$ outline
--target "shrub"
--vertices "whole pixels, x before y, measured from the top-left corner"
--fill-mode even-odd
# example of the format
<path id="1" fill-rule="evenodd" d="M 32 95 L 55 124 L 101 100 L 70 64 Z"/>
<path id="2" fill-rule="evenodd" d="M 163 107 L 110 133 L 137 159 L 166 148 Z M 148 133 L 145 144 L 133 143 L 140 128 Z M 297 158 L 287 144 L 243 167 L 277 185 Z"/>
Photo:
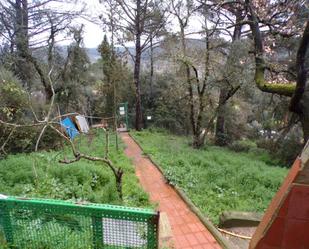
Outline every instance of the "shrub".
<path id="1" fill-rule="evenodd" d="M 261 148 L 266 150 L 270 152 L 276 150 L 276 145 L 275 141 L 271 139 L 262 138 L 258 140 L 257 141 L 256 143 L 258 148 Z"/>
<path id="2" fill-rule="evenodd" d="M 272 139 L 261 139 L 257 141 L 257 144 L 258 148 L 261 148 L 267 151 L 274 157 L 276 158 L 276 160 L 287 166 L 291 166 L 294 161 L 299 154 L 302 149 L 303 145 L 299 138 L 302 136 L 296 132 L 298 131 L 292 131 L 287 137 L 279 142 Z"/>
<path id="3" fill-rule="evenodd" d="M 247 152 L 252 149 L 255 148 L 256 148 L 256 144 L 252 141 L 248 140 L 238 140 L 240 141 L 235 141 L 228 146 L 229 149 L 236 152 Z"/>
<path id="4" fill-rule="evenodd" d="M 220 146 L 225 146 L 229 144 L 230 144 L 231 140 L 231 138 L 228 134 L 224 133 L 220 133 L 216 135 L 216 139 L 215 143 Z"/>
<path id="5" fill-rule="evenodd" d="M 275 155 L 279 158 L 286 164 L 290 166 L 291 166 L 301 151 L 303 147 L 303 144 L 299 139 L 299 137 L 301 137 L 294 133 L 293 133 L 281 142 L 275 153 Z"/>
<path id="6" fill-rule="evenodd" d="M 0 97 L 1 95 L 0 103 L 0 118 L 4 120 L 11 121 L 15 121 L 23 117 L 22 112 L 26 109 L 27 101 L 27 97 L 26 92 L 22 89 L 21 82 L 9 71 L 4 69 L 0 69 Z"/>
<path id="7" fill-rule="evenodd" d="M 2 68 L 0 71 L 0 119 L 10 123 L 17 123 L 19 124 L 32 123 L 33 119 L 30 108 L 27 93 L 23 90 L 21 82 L 9 71 Z M 40 131 L 39 127 L 22 127 L 24 128 L 15 129 L 6 145 L 5 150 L 8 153 L 29 152 L 33 150 Z M 54 149 L 57 145 L 58 136 L 52 129 L 47 129 L 42 139 L 40 146 L 41 149 Z M 0 144 L 2 145 L 9 135 L 11 133 L 12 127 L 0 125 Z"/>

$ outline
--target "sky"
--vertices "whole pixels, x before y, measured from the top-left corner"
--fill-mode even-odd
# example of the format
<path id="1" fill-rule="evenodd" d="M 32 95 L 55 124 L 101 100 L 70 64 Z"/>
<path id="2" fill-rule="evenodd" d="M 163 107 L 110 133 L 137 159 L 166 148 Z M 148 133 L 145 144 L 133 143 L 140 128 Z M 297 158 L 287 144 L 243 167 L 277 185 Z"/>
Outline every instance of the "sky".
<path id="1" fill-rule="evenodd" d="M 111 35 L 103 30 L 103 26 L 99 18 L 99 16 L 105 13 L 106 11 L 104 7 L 100 2 L 100 0 L 74 0 L 78 3 L 67 3 L 63 0 L 55 0 L 48 3 L 47 7 L 51 7 L 58 10 L 62 11 L 73 10 L 79 10 L 85 7 L 86 18 L 82 18 L 80 17 L 74 20 L 72 24 L 78 26 L 76 25 L 84 24 L 84 46 L 88 48 L 97 48 L 102 41 L 105 33 L 109 37 Z M 187 33 L 197 32 L 202 26 L 200 22 L 197 17 L 190 18 L 189 27 Z M 69 45 L 72 41 L 72 37 L 68 36 L 65 32 L 57 36 L 58 45 Z M 178 24 L 176 18 L 170 18 L 169 30 L 175 34 L 178 30 Z M 39 41 L 46 41 L 49 35 L 49 30 L 39 36 L 35 36 L 32 41 L 35 45 Z M 186 37 L 198 39 L 202 37 L 197 34 L 192 34 Z M 134 45 L 133 41 L 125 44 L 127 46 L 132 46 Z M 29 0 L 30 3 L 37 0 Z M 0 0 L 1 1 L 7 1 L 5 0 Z"/>
<path id="2" fill-rule="evenodd" d="M 76 20 L 80 23 L 82 23 L 85 25 L 84 36 L 84 41 L 85 47 L 91 48 L 96 47 L 102 42 L 104 34 L 102 26 L 99 25 L 99 22 L 98 24 L 88 21 L 84 19 L 83 19 Z M 84 2 L 86 2 L 87 15 L 88 14 L 98 22 L 99 20 L 98 16 L 102 14 L 104 11 L 103 5 L 99 3 L 99 0 L 89 0 Z"/>
<path id="3" fill-rule="evenodd" d="M 102 41 L 105 33 L 100 23 L 98 16 L 104 14 L 104 9 L 103 5 L 99 3 L 99 0 L 83 0 L 86 7 L 86 12 L 89 17 L 93 19 L 93 21 L 89 21 L 85 19 L 79 18 L 74 22 L 77 24 L 84 24 L 84 43 L 85 47 L 90 48 L 97 48 Z M 200 27 L 201 27 L 199 22 L 197 19 L 193 19 L 190 26 L 187 31 L 190 33 L 196 31 Z M 170 25 L 170 29 L 174 32 L 178 31 L 177 30 L 177 20 L 172 20 Z M 66 45 L 70 44 L 71 40 L 66 40 L 61 42 L 62 45 Z M 190 35 L 190 38 L 200 38 L 200 35 Z M 132 47 L 133 43 L 125 44 Z M 80 5 L 77 5 L 77 8 L 80 8 Z M 109 37 L 108 33 L 105 34 Z"/>
<path id="4" fill-rule="evenodd" d="M 103 6 L 99 2 L 99 0 L 81 0 L 82 4 L 76 4 L 72 5 L 64 4 L 60 4 L 55 3 L 55 7 L 62 9 L 77 9 L 75 10 L 81 9 L 84 4 L 85 6 L 85 14 L 90 17 L 84 18 L 78 18 L 74 20 L 73 25 L 79 25 L 84 24 L 84 43 L 85 47 L 90 48 L 96 48 L 100 44 L 103 39 L 104 33 L 98 17 L 104 12 Z M 57 40 L 63 40 L 58 44 L 65 45 L 70 44 L 72 40 L 62 39 L 66 36 L 64 34 Z"/>
<path id="5" fill-rule="evenodd" d="M 109 39 L 110 34 L 105 32 L 101 23 L 99 16 L 104 14 L 106 11 L 103 5 L 99 0 L 78 0 L 78 4 L 59 2 L 56 0 L 49 3 L 50 7 L 61 10 L 65 11 L 70 10 L 74 10 L 76 11 L 85 8 L 85 18 L 80 17 L 74 20 L 72 24 L 75 25 L 79 25 L 84 24 L 84 38 L 83 42 L 85 47 L 90 48 L 97 48 L 102 41 L 105 33 Z M 197 17 L 192 17 L 190 20 L 188 30 L 187 28 L 187 33 L 193 33 L 198 31 L 202 26 L 200 22 Z M 64 46 L 69 45 L 72 41 L 72 37 L 69 37 L 65 32 L 57 36 L 58 45 Z M 178 31 L 178 23 L 176 18 L 170 18 L 169 30 L 174 33 Z M 36 37 L 34 42 L 39 39 L 43 40 L 47 40 L 49 33 L 47 32 L 40 37 Z M 192 34 L 186 37 L 193 38 L 201 38 L 201 36 L 197 34 Z M 133 42 L 129 42 L 124 45 L 128 46 L 132 46 L 135 44 Z M 36 0 L 29 0 L 34 1 Z"/>
<path id="6" fill-rule="evenodd" d="M 100 26 L 84 20 L 80 20 L 82 21 L 80 22 L 85 24 L 84 39 L 84 43 L 85 47 L 90 48 L 96 48 L 101 43 L 103 39 L 104 33 L 101 26 L 100 28 Z"/>

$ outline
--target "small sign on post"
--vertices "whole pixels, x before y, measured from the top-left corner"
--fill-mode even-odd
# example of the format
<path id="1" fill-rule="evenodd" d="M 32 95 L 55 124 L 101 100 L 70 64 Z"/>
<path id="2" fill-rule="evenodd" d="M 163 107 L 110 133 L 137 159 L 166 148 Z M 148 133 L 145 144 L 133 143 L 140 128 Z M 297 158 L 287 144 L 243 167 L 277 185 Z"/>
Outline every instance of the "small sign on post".
<path id="1" fill-rule="evenodd" d="M 120 103 L 118 108 L 117 119 L 117 123 L 118 125 L 117 130 L 120 131 L 128 131 L 129 127 L 128 116 L 128 103 L 126 102 L 124 103 Z"/>
<path id="2" fill-rule="evenodd" d="M 124 114 L 125 116 L 125 109 L 122 105 L 119 109 L 119 114 L 123 116 Z"/>

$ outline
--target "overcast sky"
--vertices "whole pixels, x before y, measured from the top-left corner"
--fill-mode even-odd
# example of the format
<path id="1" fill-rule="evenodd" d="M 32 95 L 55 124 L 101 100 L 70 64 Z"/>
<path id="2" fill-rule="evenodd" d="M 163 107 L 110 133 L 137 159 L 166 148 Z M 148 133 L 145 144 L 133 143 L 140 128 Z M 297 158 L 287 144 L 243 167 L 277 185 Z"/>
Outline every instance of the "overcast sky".
<path id="1" fill-rule="evenodd" d="M 78 20 L 81 22 L 85 24 L 85 28 L 84 41 L 85 46 L 90 48 L 94 47 L 98 47 L 98 45 L 102 42 L 104 34 L 102 27 L 98 24 L 84 20 Z M 98 22 L 99 20 L 98 16 L 102 14 L 104 11 L 103 5 L 99 3 L 99 0 L 83 0 L 86 2 L 87 14 Z"/>
<path id="2" fill-rule="evenodd" d="M 76 24 L 85 24 L 84 33 L 84 43 L 85 47 L 92 48 L 96 48 L 101 43 L 103 39 L 104 33 L 102 26 L 99 24 L 99 20 L 98 16 L 104 14 L 104 9 L 103 5 L 99 3 L 99 0 L 83 0 L 86 5 L 86 12 L 88 16 L 98 23 L 97 24 L 87 20 L 80 18 L 75 21 Z M 192 18 L 189 28 L 187 30 L 188 33 L 195 32 L 202 26 L 197 18 Z M 175 33 L 178 29 L 177 20 L 171 20 L 170 29 Z M 61 41 L 61 44 L 66 45 L 70 44 L 71 40 Z M 192 35 L 188 36 L 191 38 L 200 38 L 200 35 Z M 130 45 L 134 45 L 131 42 Z"/>
<path id="3" fill-rule="evenodd" d="M 85 26 L 84 41 L 85 47 L 91 48 L 95 47 L 96 48 L 102 42 L 104 34 L 102 28 L 97 25 L 94 24 L 83 20 L 82 22 L 86 25 Z"/>
<path id="4" fill-rule="evenodd" d="M 98 16 L 102 14 L 104 11 L 103 5 L 99 3 L 99 0 L 83 0 L 84 3 L 86 8 L 86 13 L 88 17 L 89 15 L 89 19 L 92 18 L 93 22 L 83 18 L 79 18 L 74 21 L 73 24 L 80 25 L 80 24 L 84 24 L 84 43 L 85 47 L 92 48 L 96 48 L 100 44 L 103 39 L 104 33 L 102 28 L 99 23 L 99 19 Z M 71 40 L 65 40 L 60 42 L 60 44 L 65 45 L 71 44 Z M 68 4 L 65 5 L 61 4 L 60 8 L 68 9 Z M 75 6 L 76 9 L 80 9 L 81 5 L 79 4 Z M 74 8 L 73 6 L 69 6 L 69 8 Z M 93 23 L 96 22 L 98 23 Z"/>
<path id="5" fill-rule="evenodd" d="M 57 1 L 48 3 L 49 7 L 56 9 L 65 11 L 68 10 L 80 10 L 84 4 L 86 9 L 87 18 L 76 18 L 72 24 L 77 26 L 83 24 L 84 24 L 84 43 L 85 47 L 90 48 L 97 48 L 102 41 L 105 33 L 98 17 L 106 11 L 103 5 L 104 4 L 100 4 L 99 0 L 78 0 L 78 4 L 59 2 Z M 201 24 L 197 17 L 190 18 L 189 27 L 187 33 L 197 32 L 201 28 Z M 69 45 L 72 41 L 72 36 L 67 36 L 69 35 L 64 33 L 57 36 L 58 45 Z M 32 41 L 34 44 L 38 41 L 46 41 L 49 35 L 48 30 L 39 36 L 35 36 Z M 170 24 L 168 29 L 174 33 L 178 31 L 178 24 L 175 18 L 172 20 L 170 20 Z M 195 38 L 201 38 L 199 35 L 195 34 L 186 37 Z M 134 46 L 133 41 L 125 45 Z M 29 0 L 30 2 L 36 0 Z M 108 38 L 109 36 L 108 32 L 107 34 Z M 5 0 L 0 0 L 1 1 L 7 1 Z"/>

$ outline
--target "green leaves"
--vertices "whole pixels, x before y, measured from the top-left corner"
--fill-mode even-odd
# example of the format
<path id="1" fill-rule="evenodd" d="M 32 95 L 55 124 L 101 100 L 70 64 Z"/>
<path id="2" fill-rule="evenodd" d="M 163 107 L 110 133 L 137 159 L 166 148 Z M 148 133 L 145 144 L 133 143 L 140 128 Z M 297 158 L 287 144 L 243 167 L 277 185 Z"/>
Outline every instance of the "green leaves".
<path id="1" fill-rule="evenodd" d="M 0 68 L 0 97 L 1 95 L 0 102 L 0 118 L 2 115 L 4 120 L 13 120 L 13 118 L 19 117 L 23 109 L 27 108 L 27 97 L 26 92 L 22 89 L 21 84 L 17 78 L 9 71 Z"/>

